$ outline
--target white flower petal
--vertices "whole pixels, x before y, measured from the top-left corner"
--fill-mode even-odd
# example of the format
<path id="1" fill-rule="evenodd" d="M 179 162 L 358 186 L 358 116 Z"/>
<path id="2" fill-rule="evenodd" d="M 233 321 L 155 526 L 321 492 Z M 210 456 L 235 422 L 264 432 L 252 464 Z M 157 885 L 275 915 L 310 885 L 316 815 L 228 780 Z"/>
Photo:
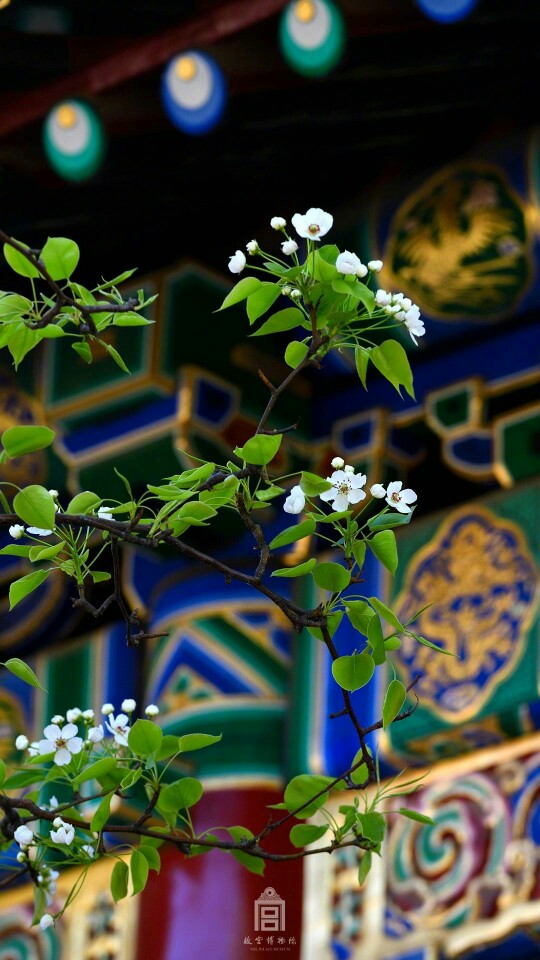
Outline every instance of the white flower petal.
<path id="1" fill-rule="evenodd" d="M 61 735 L 62 739 L 68 740 L 77 735 L 78 729 L 76 725 L 72 723 L 68 723 L 62 728 Z"/>
<path id="2" fill-rule="evenodd" d="M 339 512 L 347 510 L 349 505 L 349 500 L 347 494 L 342 493 L 338 493 L 336 497 L 332 506 L 334 511 Z"/>
<path id="3" fill-rule="evenodd" d="M 319 495 L 320 499 L 326 502 L 332 502 L 337 495 L 337 490 L 333 487 L 324 491 Z"/>
<path id="4" fill-rule="evenodd" d="M 69 750 L 64 746 L 63 746 L 57 750 L 54 757 L 54 761 L 56 765 L 61 766 L 69 764 L 71 760 L 71 754 Z"/>
<path id="5" fill-rule="evenodd" d="M 361 489 L 352 489 L 348 495 L 348 499 L 350 504 L 355 504 L 359 502 L 364 499 L 365 499 L 366 495 L 365 491 Z"/>
<path id="6" fill-rule="evenodd" d="M 44 728 L 44 735 L 46 739 L 54 742 L 62 737 L 62 732 L 59 726 L 55 724 L 51 724 Z"/>
<path id="7" fill-rule="evenodd" d="M 41 755 L 49 754 L 55 751 L 56 747 L 56 742 L 48 740 L 41 740 L 38 744 L 38 748 L 37 752 Z"/>
<path id="8" fill-rule="evenodd" d="M 83 746 L 83 740 L 79 737 L 73 737 L 68 740 L 66 745 L 71 754 L 78 754 L 82 750 Z"/>

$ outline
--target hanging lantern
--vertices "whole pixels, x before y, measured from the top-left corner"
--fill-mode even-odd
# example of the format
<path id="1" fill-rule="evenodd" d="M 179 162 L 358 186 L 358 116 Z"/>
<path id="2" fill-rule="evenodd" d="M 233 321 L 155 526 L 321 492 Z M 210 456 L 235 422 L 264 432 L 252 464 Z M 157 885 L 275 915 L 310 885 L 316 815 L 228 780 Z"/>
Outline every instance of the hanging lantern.
<path id="1" fill-rule="evenodd" d="M 417 0 L 417 3 L 422 12 L 435 21 L 442 23 L 452 23 L 460 20 L 469 15 L 477 4 L 477 0 Z"/>
<path id="2" fill-rule="evenodd" d="M 345 45 L 346 33 L 342 15 L 330 0 L 296 0 L 286 7 L 281 19 L 279 38 L 283 56 L 294 70 L 306 76 L 322 76 L 334 68 L 341 58 Z"/>
<path id="3" fill-rule="evenodd" d="M 103 159 L 105 143 L 101 122 L 96 114 L 88 105 L 76 100 L 67 100 L 56 105 L 47 116 L 44 127 L 43 138 L 45 153 L 52 168 L 63 178 L 74 181 L 83 181 L 92 176 L 98 169 Z"/>
<path id="4" fill-rule="evenodd" d="M 162 77 L 161 94 L 165 112 L 173 124 L 186 133 L 193 135 L 200 135 L 206 133 L 214 127 L 222 117 L 226 103 L 226 82 L 222 72 L 213 59 L 200 52 L 189 51 L 178 55 L 170 61 Z"/>

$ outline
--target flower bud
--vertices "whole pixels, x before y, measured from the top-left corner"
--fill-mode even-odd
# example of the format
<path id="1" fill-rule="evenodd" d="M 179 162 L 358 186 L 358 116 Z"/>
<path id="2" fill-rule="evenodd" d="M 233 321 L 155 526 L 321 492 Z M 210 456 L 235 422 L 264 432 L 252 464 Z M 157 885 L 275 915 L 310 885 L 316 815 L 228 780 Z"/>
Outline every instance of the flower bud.
<path id="1" fill-rule="evenodd" d="M 335 469 L 342 469 L 344 466 L 344 462 L 343 458 L 339 457 L 334 457 L 331 462 L 331 466 Z"/>

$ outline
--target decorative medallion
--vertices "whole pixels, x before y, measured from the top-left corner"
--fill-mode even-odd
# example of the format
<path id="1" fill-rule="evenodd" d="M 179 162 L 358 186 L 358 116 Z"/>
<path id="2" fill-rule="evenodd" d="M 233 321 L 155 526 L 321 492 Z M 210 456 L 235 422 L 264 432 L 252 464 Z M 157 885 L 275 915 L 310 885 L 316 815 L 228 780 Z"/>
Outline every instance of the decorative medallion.
<path id="1" fill-rule="evenodd" d="M 446 656 L 409 638 L 404 638 L 396 659 L 408 678 L 420 672 L 421 678 L 417 688 L 422 705 L 453 723 L 476 716 L 494 691 L 515 668 L 523 652 L 526 635 L 534 614 L 537 582 L 535 564 L 521 531 L 515 524 L 479 507 L 456 511 L 439 529 L 431 542 L 414 556 L 408 568 L 404 587 L 394 606 L 403 623 L 408 621 L 416 611 L 430 604 L 411 626 L 414 631 L 452 655 Z"/>
<path id="2" fill-rule="evenodd" d="M 500 169 L 478 161 L 471 160 L 442 170 L 430 178 L 400 206 L 391 223 L 384 257 L 385 273 L 381 275 L 381 284 L 404 290 L 420 306 L 422 311 L 441 320 L 490 320 L 505 314 L 515 307 L 531 280 L 530 244 L 523 205 L 508 183 Z"/>

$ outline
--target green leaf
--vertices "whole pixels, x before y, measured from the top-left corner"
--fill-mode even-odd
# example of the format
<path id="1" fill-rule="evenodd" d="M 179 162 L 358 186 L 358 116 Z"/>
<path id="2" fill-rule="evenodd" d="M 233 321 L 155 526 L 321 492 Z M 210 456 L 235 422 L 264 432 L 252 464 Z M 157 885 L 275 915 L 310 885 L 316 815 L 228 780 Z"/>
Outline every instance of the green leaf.
<path id="1" fill-rule="evenodd" d="M 82 783 L 94 779 L 99 780 L 99 778 L 116 768 L 117 764 L 116 760 L 111 757 L 104 757 L 91 764 L 85 769 L 77 774 L 75 780 L 73 781 L 73 785 Z"/>
<path id="2" fill-rule="evenodd" d="M 15 544 L 10 544 L 0 550 L 0 555 L 16 556 L 21 557 L 28 558 L 30 553 L 31 547 Z"/>
<path id="3" fill-rule="evenodd" d="M 266 502 L 284 493 L 285 493 L 285 488 L 273 484 L 268 487 L 264 489 L 256 491 L 255 496 L 257 499 L 263 502 Z"/>
<path id="4" fill-rule="evenodd" d="M 12 774 L 3 784 L 3 790 L 10 790 L 22 788 L 43 780 L 44 771 L 43 768 L 36 768 L 33 770 L 25 770 Z"/>
<path id="5" fill-rule="evenodd" d="M 90 829 L 94 832 L 100 832 L 106 823 L 110 815 L 110 807 L 113 794 L 112 793 L 103 797 L 94 813 L 90 823 Z"/>
<path id="6" fill-rule="evenodd" d="M 321 838 L 329 829 L 329 825 L 322 825 L 320 826 L 308 824 L 298 824 L 293 826 L 290 832 L 290 841 L 296 848 L 301 848 Z"/>
<path id="7" fill-rule="evenodd" d="M 125 372 L 129 374 L 130 373 L 129 369 L 125 363 L 123 359 L 119 353 L 112 345 L 105 342 L 101 340 L 100 343 L 104 346 L 108 353 L 113 359 L 118 366 Z"/>
<path id="8" fill-rule="evenodd" d="M 149 869 L 149 863 L 145 856 L 141 853 L 140 849 L 135 849 L 132 854 L 130 861 L 130 869 L 132 881 L 133 895 L 140 893 L 145 887 L 148 879 Z"/>
<path id="9" fill-rule="evenodd" d="M 368 633 L 369 622 L 375 615 L 373 609 L 364 601 L 346 600 L 346 613 L 353 627 L 367 637 Z"/>
<path id="10" fill-rule="evenodd" d="M 10 672 L 26 683 L 34 687 L 44 690 L 33 671 L 22 659 L 14 657 L 1 664 L 3 666 Z"/>
<path id="11" fill-rule="evenodd" d="M 453 656 L 458 656 L 450 651 L 443 648 L 437 645 L 423 637 L 412 632 L 412 635 L 419 643 L 444 655 Z"/>
<path id="12" fill-rule="evenodd" d="M 110 884 L 111 894 L 115 904 L 127 896 L 128 888 L 129 869 L 127 865 L 124 861 L 118 860 L 112 871 Z"/>
<path id="13" fill-rule="evenodd" d="M 90 491 L 83 491 L 72 498 L 67 506 L 66 511 L 69 514 L 86 514 L 98 504 L 100 503 L 102 498 Z"/>
<path id="14" fill-rule="evenodd" d="M 358 345 L 355 349 L 355 363 L 357 372 L 364 389 L 367 389 L 367 384 L 366 380 L 367 376 L 367 370 L 370 358 L 371 348 L 366 348 Z"/>
<path id="15" fill-rule="evenodd" d="M 374 811 L 358 815 L 359 824 L 363 837 L 375 843 L 381 843 L 384 839 L 386 828 L 386 821 L 383 815 Z"/>
<path id="16" fill-rule="evenodd" d="M 240 280 L 226 296 L 218 312 L 236 304 L 246 299 L 261 286 L 261 281 L 254 277 L 249 276 Z"/>
<path id="17" fill-rule="evenodd" d="M 277 535 L 269 544 L 270 549 L 275 549 L 289 544 L 312 534 L 313 534 L 316 528 L 316 522 L 309 518 L 297 524 L 287 528 Z"/>
<path id="18" fill-rule="evenodd" d="M 372 851 L 365 851 L 359 866 L 358 873 L 358 885 L 361 887 L 364 883 L 370 871 L 372 864 Z"/>
<path id="19" fill-rule="evenodd" d="M 38 269 L 30 263 L 25 256 L 9 244 L 5 242 L 3 249 L 5 258 L 10 267 L 18 274 L 25 277 L 31 277 L 35 278 L 40 276 Z M 28 249 L 25 244 L 20 244 Z"/>
<path id="20" fill-rule="evenodd" d="M 371 646 L 373 659 L 378 667 L 386 660 L 386 652 L 384 648 L 384 641 L 381 623 L 377 614 L 368 622 L 368 640 Z"/>
<path id="21" fill-rule="evenodd" d="M 315 280 L 326 282 L 331 281 L 339 276 L 335 263 L 330 263 L 322 256 L 318 250 L 308 255 L 304 264 L 304 268 L 309 275 L 314 277 Z"/>
<path id="22" fill-rule="evenodd" d="M 365 558 L 366 548 L 366 540 L 359 540 L 354 543 L 353 548 L 353 554 L 357 564 L 360 570 L 362 570 Z"/>
<path id="23" fill-rule="evenodd" d="M 156 873 L 160 873 L 161 863 L 160 856 L 156 848 L 150 845 L 145 842 L 139 846 L 139 852 L 144 856 L 147 861 L 149 869 L 153 869 Z"/>
<path id="24" fill-rule="evenodd" d="M 66 331 L 60 326 L 52 323 L 41 329 L 37 331 L 40 338 L 49 339 L 57 339 L 66 336 Z"/>
<path id="25" fill-rule="evenodd" d="M 158 801 L 158 808 L 166 812 L 176 813 L 180 809 L 188 808 L 196 804 L 201 798 L 203 794 L 203 787 L 198 779 L 187 777 L 166 786 L 163 790 Z"/>
<path id="26" fill-rule="evenodd" d="M 300 478 L 300 485 L 302 490 L 306 496 L 316 496 L 332 487 L 332 483 L 325 479 L 321 478 L 316 475 L 306 471 L 302 471 Z"/>
<path id="27" fill-rule="evenodd" d="M 216 463 L 208 462 L 197 467 L 184 471 L 180 475 L 173 478 L 170 477 L 166 479 L 174 482 L 179 488 L 191 488 L 206 481 L 215 471 Z"/>
<path id="28" fill-rule="evenodd" d="M 218 735 L 213 735 L 202 733 L 195 733 L 181 736 L 178 740 L 179 748 L 181 752 L 187 752 L 201 749 L 219 742 L 222 738 L 222 734 Z"/>
<path id="29" fill-rule="evenodd" d="M 374 365 L 379 371 L 395 388 L 401 396 L 400 386 L 403 385 L 408 395 L 415 399 L 412 373 L 407 355 L 403 347 L 398 341 L 390 339 L 385 341 L 380 345 L 373 348 L 371 354 L 371 359 Z"/>
<path id="30" fill-rule="evenodd" d="M 1 437 L 2 444 L 8 455 L 12 459 L 39 450 L 43 449 L 52 444 L 55 437 L 55 432 L 47 427 L 39 426 L 16 426 L 11 427 L 4 431 Z"/>
<path id="31" fill-rule="evenodd" d="M 318 565 L 313 572 L 313 577 L 316 583 L 320 588 L 328 590 L 333 593 L 337 593 L 342 591 L 349 585 L 351 576 L 349 571 L 338 563 L 328 562 L 323 562 Z"/>
<path id="32" fill-rule="evenodd" d="M 294 369 L 298 367 L 308 354 L 309 350 L 307 344 L 297 341 L 293 341 L 286 347 L 284 358 L 287 365 Z"/>
<path id="33" fill-rule="evenodd" d="M 247 314 L 251 324 L 254 322 L 266 312 L 273 304 L 277 300 L 281 293 L 281 288 L 277 283 L 269 282 L 262 282 L 256 291 L 250 294 L 247 299 Z"/>
<path id="34" fill-rule="evenodd" d="M 327 616 L 327 630 L 332 638 L 340 624 L 343 617 L 343 610 L 335 610 Z M 323 641 L 323 636 L 322 632 L 319 628 L 313 627 L 307 627 L 309 633 L 317 639 Z"/>
<path id="35" fill-rule="evenodd" d="M 238 850 L 230 850 L 231 853 L 234 858 L 251 872 L 258 875 L 264 875 L 265 863 L 261 858 L 258 858 Z"/>
<path id="36" fill-rule="evenodd" d="M 252 337 L 276 333 L 293 329 L 303 324 L 306 318 L 302 311 L 294 307 L 290 307 L 279 311 L 272 315 L 255 333 L 251 334 Z"/>
<path id="37" fill-rule="evenodd" d="M 370 548 L 375 556 L 378 558 L 393 576 L 398 566 L 398 555 L 395 535 L 392 530 L 385 530 L 376 533 L 372 539 L 368 541 Z"/>
<path id="38" fill-rule="evenodd" d="M 282 434 L 268 435 L 258 434 L 247 440 L 245 444 L 241 447 L 236 447 L 234 451 L 235 455 L 248 463 L 260 466 L 264 466 L 270 462 L 276 455 L 280 447 L 282 439 Z"/>
<path id="39" fill-rule="evenodd" d="M 116 313 L 112 322 L 115 325 L 119 327 L 132 327 L 150 325 L 154 323 L 154 321 L 150 320 L 138 313 L 131 311 L 127 311 L 124 313 Z"/>
<path id="40" fill-rule="evenodd" d="M 156 756 L 156 760 L 159 761 L 166 759 L 178 753 L 179 751 L 179 737 L 172 735 L 164 735 L 161 746 Z"/>
<path id="41" fill-rule="evenodd" d="M 294 567 L 284 568 L 280 570 L 273 571 L 271 575 L 273 577 L 293 578 L 305 575 L 309 573 L 313 570 L 317 563 L 316 558 L 311 558 L 307 561 Z"/>
<path id="42" fill-rule="evenodd" d="M 394 679 L 389 685 L 384 698 L 382 714 L 383 724 L 383 729 L 386 729 L 399 713 L 404 703 L 406 696 L 406 689 L 401 681 Z"/>
<path id="43" fill-rule="evenodd" d="M 328 801 L 328 792 L 326 791 L 316 799 L 311 799 L 334 780 L 330 777 L 304 774 L 295 777 L 288 783 L 284 795 L 284 802 L 287 808 L 291 813 L 301 807 L 295 815 L 299 819 L 304 819 L 310 817 Z"/>
<path id="44" fill-rule="evenodd" d="M 413 506 L 407 514 L 398 513 L 394 514 L 382 513 L 368 520 L 368 525 L 372 531 L 383 530 L 409 524 L 416 506 Z"/>
<path id="45" fill-rule="evenodd" d="M 437 825 L 437 822 L 428 816 L 420 813 L 414 810 L 404 807 L 400 807 L 398 811 L 400 814 L 411 820 L 424 824 L 435 826 Z"/>
<path id="46" fill-rule="evenodd" d="M 87 364 L 91 364 L 92 360 L 92 354 L 91 349 L 89 345 L 86 341 L 81 341 L 72 344 L 71 347 Z"/>
<path id="47" fill-rule="evenodd" d="M 10 611 L 19 603 L 19 602 L 36 589 L 46 580 L 49 575 L 49 571 L 43 570 L 37 570 L 11 583 L 9 590 Z"/>
<path id="48" fill-rule="evenodd" d="M 17 493 L 13 501 L 13 508 L 21 520 L 28 525 L 44 529 L 54 529 L 56 512 L 54 500 L 44 487 L 37 485 L 29 485 Z"/>
<path id="49" fill-rule="evenodd" d="M 215 508 L 204 502 L 200 501 L 192 501 L 184 504 L 178 511 L 171 515 L 170 520 L 173 521 L 181 520 L 190 525 L 200 526 L 207 525 L 205 521 L 215 516 L 217 512 Z"/>
<path id="50" fill-rule="evenodd" d="M 31 562 L 43 561 L 57 556 L 65 547 L 64 541 L 51 545 L 36 545 L 31 547 L 29 553 L 29 558 Z"/>
<path id="51" fill-rule="evenodd" d="M 138 718 L 131 728 L 128 734 L 128 744 L 133 753 L 144 758 L 145 758 L 159 751 L 163 738 L 163 734 L 161 728 L 152 721 Z"/>
<path id="52" fill-rule="evenodd" d="M 337 683 L 344 689 L 350 691 L 356 690 L 366 685 L 373 675 L 375 668 L 375 664 L 373 658 L 367 654 L 354 654 L 349 656 L 343 656 L 334 661 L 332 665 L 332 674 Z"/>
<path id="53" fill-rule="evenodd" d="M 350 774 L 352 782 L 358 785 L 365 783 L 368 778 L 369 774 L 367 763 L 364 761 Z M 351 764 L 351 767 L 355 766 L 362 758 L 363 754 L 361 747 L 355 755 Z M 371 748 L 367 747 L 368 754 L 372 755 Z"/>
<path id="54" fill-rule="evenodd" d="M 404 630 L 403 626 L 393 611 L 386 605 L 376 597 L 370 597 L 369 601 L 372 606 L 382 618 L 392 625 L 396 630 Z"/>
<path id="55" fill-rule="evenodd" d="M 69 279 L 76 268 L 80 257 L 80 253 L 78 245 L 73 241 L 69 239 L 60 237 L 49 238 L 41 251 L 40 258 L 43 262 L 49 274 L 53 280 Z"/>

